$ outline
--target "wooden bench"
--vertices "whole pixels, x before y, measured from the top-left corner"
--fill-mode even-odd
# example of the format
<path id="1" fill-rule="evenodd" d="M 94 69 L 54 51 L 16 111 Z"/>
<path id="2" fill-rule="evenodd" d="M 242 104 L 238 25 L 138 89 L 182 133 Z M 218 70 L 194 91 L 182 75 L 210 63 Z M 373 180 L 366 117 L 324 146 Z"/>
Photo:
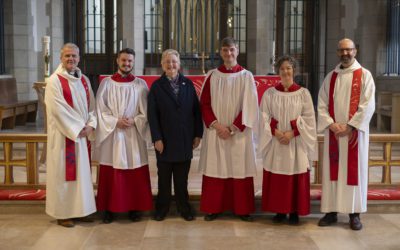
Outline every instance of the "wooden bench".
<path id="1" fill-rule="evenodd" d="M 0 78 L 0 129 L 13 129 L 17 125 L 24 125 L 28 122 L 35 122 L 36 120 L 38 105 L 38 100 L 18 100 L 17 92 L 16 79 L 11 77 L 9 78 Z"/>
<path id="2" fill-rule="evenodd" d="M 392 133 L 400 133 L 400 93 L 381 91 L 377 93 L 377 100 L 376 109 L 375 113 L 377 114 L 377 127 L 378 131 L 383 131 L 388 130 Z M 387 127 L 389 123 L 390 128 Z"/>

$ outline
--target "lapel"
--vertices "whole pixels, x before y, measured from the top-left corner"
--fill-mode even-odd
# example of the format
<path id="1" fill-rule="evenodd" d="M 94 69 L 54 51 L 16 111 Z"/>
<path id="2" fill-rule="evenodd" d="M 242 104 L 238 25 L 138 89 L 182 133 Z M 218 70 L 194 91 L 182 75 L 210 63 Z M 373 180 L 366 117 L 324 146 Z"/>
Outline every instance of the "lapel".
<path id="1" fill-rule="evenodd" d="M 186 80 L 182 74 L 179 74 L 179 80 L 180 86 L 178 96 L 178 103 L 180 106 L 183 102 L 184 104 L 185 97 L 186 99 L 188 85 L 187 78 Z"/>
<path id="2" fill-rule="evenodd" d="M 174 101 L 177 106 L 180 106 L 179 99 L 180 92 L 178 95 L 178 99 L 176 96 L 173 92 L 172 87 L 170 85 L 168 78 L 167 78 L 164 73 L 161 77 L 162 78 L 162 82 L 161 87 L 166 94 Z M 180 78 L 180 75 L 179 76 Z M 180 90 L 181 92 L 181 89 Z"/>

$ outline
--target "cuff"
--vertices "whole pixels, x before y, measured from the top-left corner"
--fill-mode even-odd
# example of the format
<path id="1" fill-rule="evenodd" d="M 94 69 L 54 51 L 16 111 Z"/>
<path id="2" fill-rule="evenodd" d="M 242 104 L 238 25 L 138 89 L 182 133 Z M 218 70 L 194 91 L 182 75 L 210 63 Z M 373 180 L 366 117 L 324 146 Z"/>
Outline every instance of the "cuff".
<path id="1" fill-rule="evenodd" d="M 275 135 L 275 130 L 277 127 L 278 121 L 276 119 L 272 118 L 271 119 L 270 123 L 271 131 L 272 135 L 276 136 Z"/>
<path id="2" fill-rule="evenodd" d="M 297 119 L 290 121 L 291 126 L 294 133 L 294 135 L 295 137 L 300 135 L 299 131 L 297 127 Z"/>

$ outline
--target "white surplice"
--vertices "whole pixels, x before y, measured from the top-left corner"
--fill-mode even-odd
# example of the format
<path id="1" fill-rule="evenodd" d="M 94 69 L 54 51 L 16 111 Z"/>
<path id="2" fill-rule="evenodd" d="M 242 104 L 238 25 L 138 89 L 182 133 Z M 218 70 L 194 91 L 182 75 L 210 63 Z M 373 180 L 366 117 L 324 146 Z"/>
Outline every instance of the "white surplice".
<path id="1" fill-rule="evenodd" d="M 360 99 L 358 109 L 350 121 L 349 118 L 349 112 L 353 72 L 362 66 L 356 61 L 348 68 L 341 69 L 340 64 L 333 70 L 338 73 L 334 91 L 334 106 L 336 123 L 346 123 L 357 129 L 358 133 L 358 186 L 352 186 L 347 184 L 347 177 L 348 137 L 339 137 L 338 141 L 339 151 L 339 164 L 338 181 L 330 181 L 329 141 L 329 125 L 334 122 L 332 118 L 329 114 L 329 91 L 331 78 L 333 71 L 328 74 L 325 79 L 319 93 L 318 104 L 318 131 L 324 133 L 324 153 L 323 166 L 322 189 L 321 212 L 361 213 L 367 210 L 368 169 L 369 131 L 369 124 L 375 109 L 375 85 L 371 73 L 366 69 L 362 67 L 362 81 Z"/>
<path id="2" fill-rule="evenodd" d="M 136 77 L 132 82 L 116 82 L 111 77 L 107 77 L 101 83 L 96 96 L 96 111 L 98 118 L 98 126 L 96 130 L 96 147 L 94 157 L 100 164 L 111 166 L 117 169 L 134 169 L 148 164 L 147 148 L 146 141 L 151 142 L 150 132 L 147 119 L 147 96 L 149 91 L 146 82 L 142 79 Z M 116 127 L 118 118 L 124 117 L 134 119 L 134 126 L 127 129 L 120 129 Z"/>
<path id="3" fill-rule="evenodd" d="M 46 199 L 46 213 L 57 219 L 63 219 L 86 216 L 95 212 L 96 207 L 93 189 L 87 143 L 87 138 L 77 136 L 86 124 L 96 129 L 96 118 L 94 114 L 95 100 L 90 86 L 90 82 L 87 77 L 82 75 L 80 69 L 77 70 L 78 78 L 68 74 L 61 64 L 56 70 L 47 80 L 45 99 L 47 114 L 47 154 Z M 76 168 L 76 181 L 66 181 L 66 176 L 65 143 L 66 137 L 75 142 Z M 68 104 L 64 97 L 60 81 L 57 74 L 67 79 L 70 87 L 73 103 L 73 108 Z M 81 77 L 84 77 L 89 88 L 90 96 L 90 108 L 87 107 L 87 97 L 85 89 L 81 81 Z"/>
<path id="4" fill-rule="evenodd" d="M 317 144 L 316 127 L 314 107 L 310 93 L 307 89 L 301 88 L 293 92 L 284 92 L 280 91 L 275 88 L 269 88 L 264 94 L 260 105 L 259 140 L 258 150 L 263 159 L 263 168 L 267 171 L 276 174 L 293 175 L 307 172 L 310 167 L 310 161 L 317 159 Z M 277 129 L 281 131 L 289 131 L 293 130 L 290 122 L 296 119 L 297 128 L 300 135 L 293 138 L 288 145 L 281 144 L 277 138 L 272 135 L 270 123 L 272 118 L 278 121 Z"/>
<path id="5" fill-rule="evenodd" d="M 206 128 L 203 138 L 201 149 L 199 164 L 199 170 L 206 176 L 218 178 L 240 178 L 251 177 L 256 174 L 255 152 L 253 140 L 253 129 L 258 125 L 258 111 L 257 94 L 254 79 L 252 73 L 244 69 L 235 73 L 224 73 L 215 68 L 208 73 L 206 79 L 210 77 L 211 106 L 218 122 L 226 126 L 231 126 L 238 115 L 242 110 L 242 122 L 246 127 L 243 132 L 237 132 L 230 138 L 226 140 L 219 138 L 214 128 Z"/>

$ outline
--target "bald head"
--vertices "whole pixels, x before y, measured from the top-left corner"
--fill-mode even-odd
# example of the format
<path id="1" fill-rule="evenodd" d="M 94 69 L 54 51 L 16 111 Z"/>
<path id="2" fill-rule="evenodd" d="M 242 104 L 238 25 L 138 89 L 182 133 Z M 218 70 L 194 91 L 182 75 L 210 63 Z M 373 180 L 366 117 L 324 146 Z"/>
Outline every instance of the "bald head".
<path id="1" fill-rule="evenodd" d="M 343 47 L 343 46 L 355 48 L 355 44 L 352 40 L 348 38 L 345 38 L 341 40 L 338 43 L 338 48 Z"/>
<path id="2" fill-rule="evenodd" d="M 345 38 L 338 42 L 337 53 L 337 54 L 340 59 L 341 65 L 345 68 L 349 67 L 350 66 L 354 63 L 356 54 L 357 54 L 357 50 L 355 46 L 355 44 L 351 39 Z"/>

